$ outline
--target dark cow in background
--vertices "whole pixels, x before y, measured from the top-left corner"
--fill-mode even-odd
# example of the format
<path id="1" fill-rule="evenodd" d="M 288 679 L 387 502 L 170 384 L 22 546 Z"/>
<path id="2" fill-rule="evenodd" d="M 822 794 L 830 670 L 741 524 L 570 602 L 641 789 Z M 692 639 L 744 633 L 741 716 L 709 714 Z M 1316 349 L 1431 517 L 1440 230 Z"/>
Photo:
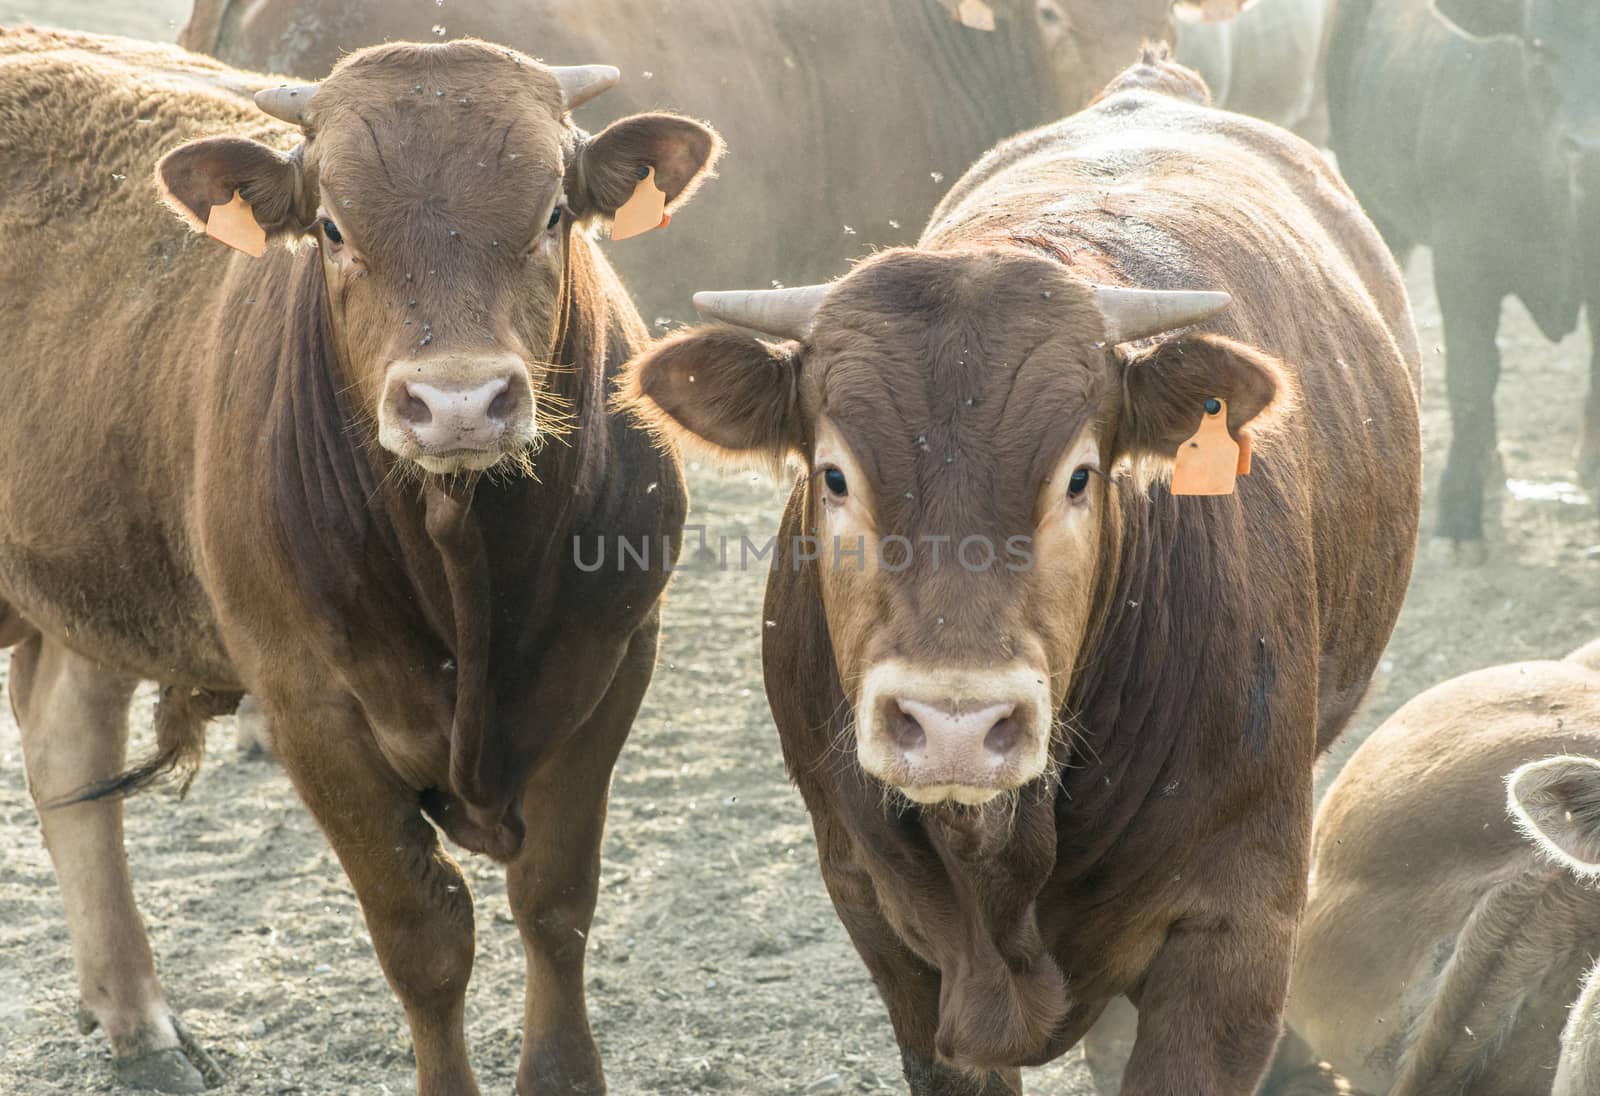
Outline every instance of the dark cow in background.
<path id="1" fill-rule="evenodd" d="M 1485 484 L 1498 473 L 1494 396 L 1502 365 L 1496 340 L 1502 299 L 1513 294 L 1523 302 L 1546 337 L 1556 341 L 1574 330 L 1582 304 L 1589 305 L 1591 334 L 1600 337 L 1594 314 L 1600 306 L 1600 64 L 1600 5 L 1591 0 L 1340 0 L 1329 57 L 1331 143 L 1350 185 L 1402 260 L 1414 244 L 1431 245 L 1446 346 L 1452 438 L 1438 497 L 1436 533 L 1481 559 Z M 1600 383 L 1591 382 L 1578 458 L 1581 480 L 1600 490 Z"/>
<path id="2" fill-rule="evenodd" d="M 1002 144 L 954 186 L 915 248 L 879 252 L 832 286 L 699 296 L 702 311 L 791 340 L 771 344 L 731 328 L 698 329 L 669 339 L 630 366 L 632 392 L 663 431 L 729 456 L 802 463 L 769 581 L 763 634 L 766 682 L 787 765 L 813 816 L 823 874 L 837 910 L 886 1002 L 914 1094 L 1018 1092 L 1021 1068 L 1063 1054 L 1115 997 L 1132 995 L 1141 1013 L 1126 1093 L 1252 1093 L 1276 1044 L 1308 865 L 1314 759 L 1352 714 L 1389 636 L 1411 571 L 1419 504 L 1418 351 L 1399 270 L 1359 207 L 1317 150 L 1273 126 L 1212 109 L 1196 76 L 1150 52 L 1084 113 Z M 1229 497 L 1174 497 L 1165 485 L 1176 454 L 1207 417 L 1236 436 L 1254 435 L 1254 469 Z"/>
<path id="3" fill-rule="evenodd" d="M 995 30 L 979 30 L 956 21 L 956 0 L 454 0 L 444 5 L 378 0 L 197 0 L 180 43 L 243 67 L 319 78 L 350 49 L 386 40 L 432 40 L 437 26 L 445 36 L 471 34 L 549 57 L 607 57 L 628 76 L 620 90 L 595 106 L 596 122 L 659 107 L 714 119 L 732 149 L 734 170 L 694 206 L 694 231 L 670 230 L 633 239 L 611 253 L 649 320 L 662 315 L 687 319 L 690 293 L 707 283 L 767 285 L 775 277 L 794 284 L 831 278 L 872 247 L 909 243 L 950 182 L 997 141 L 1080 108 L 1150 40 L 1173 40 L 1176 18 L 1225 19 L 1246 0 L 986 0 Z"/>
<path id="4" fill-rule="evenodd" d="M 85 1014 L 107 1031 L 121 1080 L 168 1091 L 199 1091 L 204 1058 L 170 1013 L 131 891 L 115 794 L 198 762 L 205 720 L 251 692 L 271 719 L 277 752 L 357 890 L 379 959 L 411 1026 L 420 1094 L 476 1094 L 463 1034 L 463 1002 L 475 951 L 471 894 L 428 818 L 465 847 L 502 859 L 529 963 L 519 1093 L 601 1092 L 605 1082 L 585 1014 L 583 968 L 610 772 L 653 669 L 663 571 L 586 576 L 570 560 L 573 536 L 677 537 L 686 503 L 678 466 L 642 429 L 608 410 L 616 368 L 645 344 L 645 327 L 581 224 L 608 219 L 650 165 L 674 206 L 687 198 L 719 152 L 718 138 L 702 124 L 662 113 L 628 117 L 589 138 L 567 112 L 616 81 L 608 67 L 551 68 L 485 42 L 383 46 L 348 56 L 320 87 L 270 88 L 252 102 L 214 80 L 215 63 L 109 39 L 26 30 L 0 32 L 0 368 L 0 641 L 13 646 L 9 679 L 31 787 L 64 897 Z M 160 682 L 156 758 L 124 774 L 127 703 L 138 678 Z M 218 224 L 238 195 L 265 236 L 264 258 L 235 254 L 190 230 Z"/>

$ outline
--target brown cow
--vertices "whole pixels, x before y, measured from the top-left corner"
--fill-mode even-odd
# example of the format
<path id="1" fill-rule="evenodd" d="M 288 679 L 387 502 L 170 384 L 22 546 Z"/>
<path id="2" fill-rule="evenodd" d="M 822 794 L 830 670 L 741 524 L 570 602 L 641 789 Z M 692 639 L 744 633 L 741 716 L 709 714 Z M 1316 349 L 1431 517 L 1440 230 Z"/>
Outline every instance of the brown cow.
<path id="1" fill-rule="evenodd" d="M 519 1093 L 601 1092 L 605 1084 L 583 1005 L 584 937 L 593 912 L 608 776 L 652 671 L 664 572 L 586 576 L 571 563 L 569 541 L 580 532 L 674 538 L 686 506 L 677 462 L 607 406 L 617 365 L 644 344 L 645 328 L 581 225 L 607 219 L 650 165 L 675 206 L 688 196 L 720 148 L 707 127 L 668 114 L 628 117 L 590 139 L 567 112 L 617 79 L 614 68 L 554 69 L 485 42 L 384 46 L 350 55 L 320 87 L 271 88 L 252 103 L 131 43 L 24 30 L 0 33 L 0 295 L 6 392 L 0 415 L 0 641 L 15 645 L 9 675 L 30 781 L 64 897 L 85 1013 L 107 1031 L 122 1081 L 177 1092 L 201 1088 L 196 1049 L 168 1010 L 130 887 L 115 793 L 199 761 L 204 721 L 251 692 L 271 719 L 276 750 L 352 879 L 380 960 L 412 1027 L 420 1094 L 477 1093 L 464 1042 L 463 999 L 475 952 L 471 896 L 427 817 L 466 847 L 502 859 L 529 963 Z M 156 759 L 123 776 L 127 701 L 139 677 L 161 682 Z M 267 238 L 264 258 L 235 254 L 197 234 L 238 192 Z"/>
<path id="2" fill-rule="evenodd" d="M 1600 952 L 1600 891 L 1569 869 L 1596 860 L 1597 778 L 1575 758 L 1564 764 L 1544 761 L 1557 753 L 1600 757 L 1600 647 L 1597 641 L 1562 661 L 1530 662 L 1478 671 L 1434 687 L 1401 708 L 1356 751 L 1319 809 L 1315 834 L 1315 870 L 1294 969 L 1288 1018 L 1292 1033 L 1279 1057 L 1285 1073 L 1314 1053 L 1362 1090 L 1399 1096 L 1445 1093 L 1491 1096 L 1549 1092 L 1561 1053 L 1560 1038 L 1589 966 Z M 1550 857 L 1529 844 L 1519 827 L 1565 848 L 1566 857 Z M 1573 1058 L 1582 1054 L 1581 1037 L 1570 1041 Z M 1514 817 L 1506 812 L 1507 775 L 1509 780 Z"/>
<path id="3" fill-rule="evenodd" d="M 783 521 L 765 612 L 765 680 L 789 770 L 811 810 L 829 894 L 887 1003 L 913 1093 L 1000 1093 L 1020 1088 L 1018 1067 L 1051 1059 L 1074 1044 L 1110 999 L 1130 993 L 1144 1010 L 1128 1093 L 1250 1093 L 1275 1045 L 1309 856 L 1313 759 L 1352 713 L 1390 633 L 1410 572 L 1419 507 L 1418 351 L 1399 271 L 1345 187 L 1313 147 L 1264 123 L 1210 109 L 1199 78 L 1151 51 L 1086 112 L 1000 145 L 953 188 L 915 248 L 877 253 L 832 286 L 699 297 L 703 311 L 796 341 L 769 344 L 728 328 L 700 329 L 668 340 L 629 367 L 633 395 L 664 431 L 727 454 L 804 464 Z M 1175 498 L 1166 487 L 1176 453 L 1209 412 L 1217 429 L 1254 433 L 1254 470 L 1229 498 Z"/>
<path id="4" fill-rule="evenodd" d="M 618 268 L 639 294 L 647 318 L 685 313 L 691 292 L 709 279 L 726 284 L 802 283 L 832 277 L 870 247 L 909 243 L 949 182 L 997 141 L 1080 108 L 1137 54 L 1141 41 L 1174 39 L 1174 17 L 1223 19 L 1242 6 L 1242 0 L 986 0 L 996 27 L 991 33 L 956 22 L 957 0 L 452 0 L 444 6 L 383 0 L 197 0 L 180 42 L 243 67 L 321 77 L 347 50 L 376 42 L 471 34 L 551 57 L 605 56 L 627 73 L 629 83 L 596 107 L 598 120 L 657 106 L 717 119 L 739 168 L 696 205 L 693 221 L 719 231 L 651 233 L 614 252 Z"/>

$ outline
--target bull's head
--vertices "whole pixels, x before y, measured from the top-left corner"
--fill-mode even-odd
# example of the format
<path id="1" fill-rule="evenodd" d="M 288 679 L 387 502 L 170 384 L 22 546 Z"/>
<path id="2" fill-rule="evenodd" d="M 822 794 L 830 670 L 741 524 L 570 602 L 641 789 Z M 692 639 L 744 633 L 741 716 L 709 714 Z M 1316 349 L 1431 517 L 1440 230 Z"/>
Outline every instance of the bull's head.
<path id="1" fill-rule="evenodd" d="M 1225 293 L 1155 292 L 1091 286 L 1044 257 L 1009 249 L 973 252 L 886 251 L 831 286 L 696 297 L 702 312 L 791 341 L 773 345 L 728 328 L 701 329 L 668 340 L 630 366 L 631 393 L 666 432 L 726 454 L 802 462 L 805 530 L 816 536 L 818 577 L 837 674 L 854 713 L 856 752 L 863 770 L 917 801 L 980 803 L 1050 771 L 1053 735 L 1082 655 L 1096 600 L 1109 585 L 1119 522 L 1112 476 L 1160 477 L 1199 422 L 1208 397 L 1225 398 L 1235 431 L 1273 403 L 1281 384 L 1278 364 L 1244 346 L 1210 334 L 1177 335 L 1134 349 L 1124 344 L 1194 324 L 1227 306 Z"/>
<path id="2" fill-rule="evenodd" d="M 318 248 L 335 351 L 355 416 L 371 426 L 371 439 L 397 457 L 433 474 L 480 470 L 527 455 L 553 417 L 536 400 L 555 354 L 574 225 L 612 216 L 651 166 L 671 208 L 687 199 L 720 150 L 719 140 L 706 126 L 674 115 L 646 114 L 623 118 L 592 138 L 573 126 L 567 112 L 615 84 L 619 73 L 610 67 L 551 68 L 507 49 L 465 39 L 447 44 L 381 46 L 353 53 L 322 84 L 268 89 L 255 97 L 263 111 L 300 127 L 301 142 L 288 153 L 240 135 L 190 141 L 162 158 L 156 175 L 168 203 L 198 230 L 238 192 L 270 241 Z"/>

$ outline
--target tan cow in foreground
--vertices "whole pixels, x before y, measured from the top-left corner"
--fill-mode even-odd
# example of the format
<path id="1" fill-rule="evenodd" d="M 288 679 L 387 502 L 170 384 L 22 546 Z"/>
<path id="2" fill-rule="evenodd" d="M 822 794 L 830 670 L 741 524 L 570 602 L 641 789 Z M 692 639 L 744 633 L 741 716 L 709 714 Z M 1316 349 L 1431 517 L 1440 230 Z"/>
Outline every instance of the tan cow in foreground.
<path id="1" fill-rule="evenodd" d="M 1600 951 L 1600 889 L 1570 868 L 1592 875 L 1600 856 L 1600 761 L 1547 758 L 1558 754 L 1600 759 L 1600 647 L 1597 641 L 1562 661 L 1528 662 L 1478 671 L 1436 686 L 1408 703 L 1371 735 L 1341 772 L 1317 815 L 1314 876 L 1294 968 L 1284 1057 L 1317 1056 L 1361 1090 L 1400 1096 L 1450 1092 L 1479 1096 L 1532 1096 L 1550 1091 L 1568 1013 Z M 1572 1012 L 1568 1058 L 1593 1070 L 1594 991 L 1591 985 L 1584 1008 Z M 1520 825 L 1564 853 L 1549 856 L 1518 831 Z M 1568 1085 L 1564 1095 L 1592 1094 L 1598 1088 Z M 1515 813 L 1506 813 L 1507 776 L 1509 785 Z"/>
<path id="2" fill-rule="evenodd" d="M 33 794 L 64 898 L 85 1014 L 107 1031 L 120 1080 L 169 1092 L 199 1091 L 206 1060 L 169 1011 L 129 883 L 118 793 L 199 761 L 206 720 L 251 693 L 271 720 L 277 754 L 350 875 L 382 966 L 410 1022 L 421 1096 L 475 1095 L 462 1022 L 475 950 L 471 895 L 428 819 L 465 847 L 502 859 L 529 967 L 517 1090 L 524 1096 L 602 1092 L 605 1083 L 584 1007 L 583 967 L 610 772 L 653 669 L 664 570 L 588 575 L 570 557 L 577 534 L 675 539 L 686 505 L 677 462 L 609 404 L 617 366 L 644 345 L 644 326 L 582 225 L 607 221 L 651 166 L 672 207 L 686 199 L 719 151 L 719 139 L 702 124 L 660 113 L 625 118 L 592 137 L 573 126 L 568 112 L 617 80 L 605 66 L 557 69 L 485 42 L 384 46 L 350 55 L 321 86 L 267 89 L 253 103 L 238 92 L 265 79 L 136 43 L 28 30 L 0 31 L 0 535 L 0 643 L 11 645 L 10 690 Z M 161 683 L 155 759 L 124 774 L 128 700 L 140 677 Z M 198 233 L 241 198 L 250 205 L 235 237 L 265 256 L 237 254 Z"/>
<path id="3" fill-rule="evenodd" d="M 1313 760 L 1352 714 L 1387 640 L 1409 578 L 1419 509 L 1418 351 L 1400 275 L 1377 233 L 1318 151 L 1283 130 L 1210 108 L 1199 78 L 1151 51 L 1085 112 L 997 146 L 946 195 L 917 247 L 879 252 L 831 286 L 699 296 L 701 309 L 781 338 L 768 343 L 734 328 L 702 328 L 667 340 L 630 366 L 634 393 L 667 433 L 728 456 L 800 463 L 768 585 L 763 638 L 767 690 L 789 771 L 810 808 L 829 894 L 888 1007 L 911 1090 L 919 1096 L 1018 1092 L 1021 1067 L 1053 1059 L 1074 1045 L 1109 1001 L 1130 993 L 1144 1010 L 1126 1093 L 1251 1094 L 1276 1045 L 1309 860 Z M 1167 489 L 1175 458 L 1210 415 L 1210 430 L 1254 435 L 1254 468 L 1231 496 L 1176 497 Z"/>
<path id="4" fill-rule="evenodd" d="M 732 148 L 734 170 L 697 202 L 686 225 L 614 248 L 610 254 L 651 319 L 658 315 L 687 318 L 690 294 L 705 284 L 798 284 L 832 277 L 874 247 L 910 243 L 949 183 L 999 140 L 1083 107 L 1104 84 L 1135 59 L 1143 41 L 1173 40 L 1178 20 L 1227 20 L 1246 0 L 966 0 L 993 17 L 992 31 L 957 21 L 958 0 L 450 0 L 442 6 L 415 0 L 195 0 L 181 44 L 244 67 L 320 78 L 347 51 L 377 42 L 475 35 L 546 57 L 605 57 L 627 74 L 625 84 L 594 107 L 597 122 L 657 106 L 714 119 Z"/>

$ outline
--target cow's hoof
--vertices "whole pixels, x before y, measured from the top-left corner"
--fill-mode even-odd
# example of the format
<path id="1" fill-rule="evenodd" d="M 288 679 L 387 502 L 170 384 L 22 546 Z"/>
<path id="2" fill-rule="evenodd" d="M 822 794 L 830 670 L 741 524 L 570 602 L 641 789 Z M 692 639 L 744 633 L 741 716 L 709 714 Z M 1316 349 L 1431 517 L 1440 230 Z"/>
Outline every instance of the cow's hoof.
<path id="1" fill-rule="evenodd" d="M 1488 562 L 1489 556 L 1487 541 L 1481 538 L 1471 539 L 1453 539 L 1442 537 L 1435 537 L 1430 543 L 1428 550 L 1430 559 L 1444 565 L 1460 567 L 1478 567 Z"/>
<path id="2" fill-rule="evenodd" d="M 115 1076 L 120 1085 L 131 1088 L 169 1093 L 200 1093 L 206 1090 L 206 1081 L 200 1072 L 180 1048 L 164 1048 L 136 1057 L 116 1059 L 114 1063 Z"/>

